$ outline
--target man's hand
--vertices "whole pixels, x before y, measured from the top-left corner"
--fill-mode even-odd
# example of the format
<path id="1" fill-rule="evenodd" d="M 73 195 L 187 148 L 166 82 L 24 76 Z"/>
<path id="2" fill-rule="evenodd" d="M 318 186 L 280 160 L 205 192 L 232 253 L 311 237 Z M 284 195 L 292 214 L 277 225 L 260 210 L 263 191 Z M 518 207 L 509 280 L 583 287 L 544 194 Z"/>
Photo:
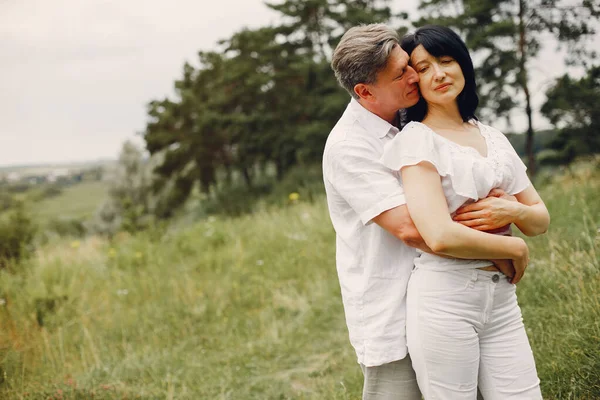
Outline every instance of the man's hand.
<path id="1" fill-rule="evenodd" d="M 511 280 L 511 283 L 515 284 L 519 282 L 523 276 L 527 267 L 529 263 L 529 251 L 528 247 L 523 239 L 519 238 L 520 242 L 520 250 L 518 255 L 514 258 L 512 260 L 513 265 L 515 270 L 515 274 Z"/>
<path id="2" fill-rule="evenodd" d="M 471 204 L 459 208 L 456 212 L 453 220 L 463 225 L 480 231 L 484 231 L 492 233 L 501 231 L 507 229 L 507 226 L 514 222 L 519 212 L 519 204 L 516 198 L 507 194 L 500 189 L 493 189 L 488 195 L 488 197 Z"/>

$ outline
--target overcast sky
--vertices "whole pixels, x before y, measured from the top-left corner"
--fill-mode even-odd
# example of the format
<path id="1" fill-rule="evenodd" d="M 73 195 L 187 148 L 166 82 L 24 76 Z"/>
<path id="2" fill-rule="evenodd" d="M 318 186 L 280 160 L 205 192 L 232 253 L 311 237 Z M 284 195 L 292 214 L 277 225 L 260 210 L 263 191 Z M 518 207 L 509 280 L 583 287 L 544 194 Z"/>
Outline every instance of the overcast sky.
<path id="1" fill-rule="evenodd" d="M 278 14 L 268 9 L 261 0 L 174 0 L 170 1 L 142 0 L 0 0 L 0 165 L 96 160 L 102 158 L 116 158 L 123 142 L 128 139 L 143 143 L 137 132 L 143 131 L 145 124 L 145 106 L 148 102 L 172 94 L 173 80 L 180 78 L 182 65 L 186 60 L 196 65 L 198 50 L 212 50 L 218 40 L 227 38 L 241 28 L 266 26 L 278 21 Z M 556 57 L 553 45 L 536 64 L 534 92 L 542 92 L 551 79 L 564 71 Z M 418 0 L 394 0 L 395 10 L 414 11 Z M 538 95 L 538 104 L 544 98 Z"/>

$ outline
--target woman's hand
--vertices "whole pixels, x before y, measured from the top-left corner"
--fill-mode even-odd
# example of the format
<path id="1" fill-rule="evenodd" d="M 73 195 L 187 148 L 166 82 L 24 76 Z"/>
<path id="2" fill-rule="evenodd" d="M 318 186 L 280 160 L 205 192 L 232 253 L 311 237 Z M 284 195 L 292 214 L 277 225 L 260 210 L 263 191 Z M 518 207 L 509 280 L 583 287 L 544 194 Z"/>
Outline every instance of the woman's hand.
<path id="1" fill-rule="evenodd" d="M 529 261 L 529 250 L 527 245 L 523 239 L 519 238 L 513 238 L 517 241 L 516 244 L 516 256 L 512 260 L 515 271 L 515 274 L 512 279 L 511 283 L 515 284 L 519 282 L 523 276 L 528 265 Z"/>
<path id="2" fill-rule="evenodd" d="M 488 195 L 488 197 L 471 204 L 459 208 L 456 212 L 453 220 L 468 227 L 481 231 L 490 231 L 506 229 L 506 227 L 515 221 L 520 211 L 520 205 L 516 198 L 507 194 L 500 189 L 493 189 Z"/>
<path id="3" fill-rule="evenodd" d="M 514 268 L 512 260 L 508 259 L 496 259 L 492 260 L 489 260 L 493 262 L 496 268 L 505 275 L 507 276 L 509 281 L 512 282 L 512 280 L 515 275 L 515 268 Z"/>

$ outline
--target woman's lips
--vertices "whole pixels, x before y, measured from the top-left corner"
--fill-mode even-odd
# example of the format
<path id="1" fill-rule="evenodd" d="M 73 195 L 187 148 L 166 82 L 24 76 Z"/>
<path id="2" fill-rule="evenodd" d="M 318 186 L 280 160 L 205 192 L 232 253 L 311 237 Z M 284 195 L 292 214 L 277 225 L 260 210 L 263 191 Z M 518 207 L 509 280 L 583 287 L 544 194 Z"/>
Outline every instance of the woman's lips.
<path id="1" fill-rule="evenodd" d="M 450 83 L 446 83 L 441 85 L 440 85 L 435 88 L 436 91 L 440 90 L 438 91 L 444 90 L 450 86 L 451 85 Z"/>

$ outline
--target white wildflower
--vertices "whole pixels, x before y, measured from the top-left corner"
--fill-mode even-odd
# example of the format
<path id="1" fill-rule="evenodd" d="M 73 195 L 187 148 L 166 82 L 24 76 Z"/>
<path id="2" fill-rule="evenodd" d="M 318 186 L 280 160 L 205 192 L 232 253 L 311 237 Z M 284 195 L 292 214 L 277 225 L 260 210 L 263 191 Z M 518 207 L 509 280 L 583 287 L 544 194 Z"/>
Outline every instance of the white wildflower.
<path id="1" fill-rule="evenodd" d="M 307 239 L 306 235 L 299 233 L 295 233 L 291 234 L 285 234 L 285 236 L 289 239 L 299 241 L 303 241 L 307 240 Z"/>

